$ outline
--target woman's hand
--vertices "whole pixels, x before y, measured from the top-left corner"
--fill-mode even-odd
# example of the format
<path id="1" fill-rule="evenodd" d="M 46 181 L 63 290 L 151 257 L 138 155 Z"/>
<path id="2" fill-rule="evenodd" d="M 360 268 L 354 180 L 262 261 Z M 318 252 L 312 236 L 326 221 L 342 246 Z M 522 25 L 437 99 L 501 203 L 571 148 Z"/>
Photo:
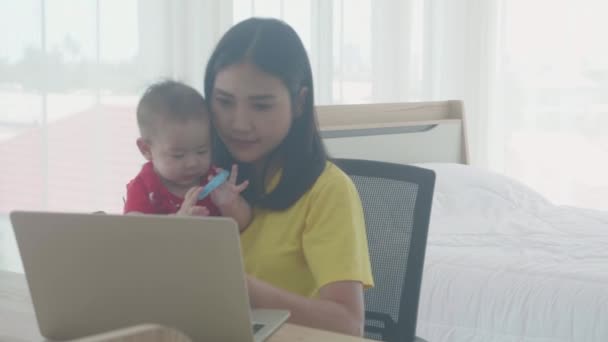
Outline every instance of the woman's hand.
<path id="1" fill-rule="evenodd" d="M 210 212 L 206 207 L 196 205 L 199 195 L 202 190 L 202 187 L 193 187 L 187 192 L 182 203 L 180 208 L 175 215 L 182 216 L 209 216 Z"/>
<path id="2" fill-rule="evenodd" d="M 210 195 L 213 202 L 222 212 L 231 212 L 234 207 L 238 205 L 241 194 L 248 186 L 250 182 L 245 181 L 237 185 L 236 183 L 238 176 L 238 165 L 233 165 L 230 175 L 227 181 L 222 184 L 211 193 Z"/>

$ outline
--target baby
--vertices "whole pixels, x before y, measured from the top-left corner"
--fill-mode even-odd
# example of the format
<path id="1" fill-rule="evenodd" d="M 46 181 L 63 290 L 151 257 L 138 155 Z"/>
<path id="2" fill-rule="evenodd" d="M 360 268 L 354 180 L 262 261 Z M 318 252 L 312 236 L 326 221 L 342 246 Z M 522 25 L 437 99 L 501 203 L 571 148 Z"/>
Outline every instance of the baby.
<path id="1" fill-rule="evenodd" d="M 242 232 L 251 221 L 252 213 L 251 207 L 240 194 L 248 185 L 247 181 L 237 185 L 237 166 L 233 166 L 228 180 L 203 199 L 199 201 L 199 195 L 203 187 L 219 170 L 212 165 L 210 131 L 211 127 L 209 114 L 204 99 L 201 94 L 188 85 L 174 81 L 163 81 L 149 87 L 140 100 L 137 109 L 137 120 L 141 136 L 137 140 L 137 146 L 147 162 L 136 177 L 128 183 L 124 213 L 166 214 L 233 217 Z"/>

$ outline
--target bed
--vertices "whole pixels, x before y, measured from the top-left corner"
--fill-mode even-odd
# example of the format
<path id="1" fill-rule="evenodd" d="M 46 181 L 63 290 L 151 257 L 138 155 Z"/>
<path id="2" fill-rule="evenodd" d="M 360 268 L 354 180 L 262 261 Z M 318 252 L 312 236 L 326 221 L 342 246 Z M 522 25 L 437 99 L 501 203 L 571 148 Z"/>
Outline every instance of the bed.
<path id="1" fill-rule="evenodd" d="M 514 180 L 468 164 L 465 125 L 462 103 L 456 101 L 405 104 L 319 107 L 319 120 L 328 149 L 333 156 L 372 159 L 414 164 L 435 170 L 437 178 L 420 301 L 417 335 L 433 342 L 451 341 L 520 342 L 608 341 L 608 213 L 571 207 L 556 206 L 531 189 Z"/>

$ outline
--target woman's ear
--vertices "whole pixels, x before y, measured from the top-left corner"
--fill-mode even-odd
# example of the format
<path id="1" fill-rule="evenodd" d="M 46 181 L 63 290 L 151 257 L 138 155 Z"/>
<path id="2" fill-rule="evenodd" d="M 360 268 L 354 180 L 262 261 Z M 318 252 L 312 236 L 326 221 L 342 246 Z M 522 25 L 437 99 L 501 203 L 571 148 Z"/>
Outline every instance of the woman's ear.
<path id="1" fill-rule="evenodd" d="M 296 118 L 300 117 L 303 113 L 305 104 L 308 96 L 309 91 L 307 87 L 303 87 L 299 92 L 296 101 L 295 112 L 295 116 Z"/>
<path id="2" fill-rule="evenodd" d="M 137 139 L 136 143 L 139 150 L 146 160 L 151 161 L 152 157 L 150 145 L 148 141 L 141 137 Z"/>

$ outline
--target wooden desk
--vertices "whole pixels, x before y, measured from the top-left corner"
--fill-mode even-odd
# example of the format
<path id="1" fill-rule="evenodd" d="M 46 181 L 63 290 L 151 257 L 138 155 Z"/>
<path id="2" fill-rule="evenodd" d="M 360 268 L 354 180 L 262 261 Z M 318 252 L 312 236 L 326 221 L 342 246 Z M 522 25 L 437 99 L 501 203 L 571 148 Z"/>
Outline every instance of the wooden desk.
<path id="1" fill-rule="evenodd" d="M 27 288 L 25 277 L 21 274 L 3 271 L 0 271 L 0 341 L 5 342 L 38 342 L 46 340 L 39 334 L 31 301 Z M 325 341 L 340 342 L 359 342 L 367 340 L 299 326 L 291 324 L 284 324 L 267 342 L 282 342 L 291 341 L 306 342 L 310 341 L 321 342 Z"/>

